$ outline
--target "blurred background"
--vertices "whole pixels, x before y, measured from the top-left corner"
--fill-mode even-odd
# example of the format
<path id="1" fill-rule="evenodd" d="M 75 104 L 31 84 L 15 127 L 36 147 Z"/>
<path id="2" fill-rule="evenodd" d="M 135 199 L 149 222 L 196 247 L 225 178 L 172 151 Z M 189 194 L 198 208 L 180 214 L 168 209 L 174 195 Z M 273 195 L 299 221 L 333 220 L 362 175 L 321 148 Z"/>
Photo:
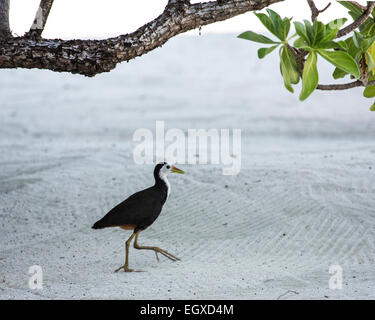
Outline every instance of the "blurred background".
<path id="1" fill-rule="evenodd" d="M 164 0 L 108 0 L 104 2 L 100 0 L 55 0 L 43 36 L 49 38 L 73 39 L 78 38 L 103 38 L 115 36 L 131 32 L 160 15 L 168 1 Z M 21 35 L 29 30 L 39 4 L 39 0 L 11 0 L 10 17 L 11 28 L 15 34 Z M 263 24 L 250 12 L 225 21 L 202 27 L 202 33 L 238 33 L 250 29 L 256 31 L 264 30 Z M 278 12 L 281 16 L 293 17 L 297 20 L 309 19 L 311 15 L 307 1 L 295 0 L 290 0 L 272 5 L 272 9 Z M 320 20 L 327 23 L 338 16 L 347 16 L 345 8 L 331 0 L 331 8 L 319 16 Z M 317 9 L 322 9 L 330 2 L 326 0 L 316 0 Z M 188 34 L 198 35 L 198 30 L 192 30 Z M 190 3 L 208 2 L 194 0 Z M 366 4 L 366 1 L 361 0 L 357 3 Z M 85 18 L 82 20 L 82 13 Z"/>

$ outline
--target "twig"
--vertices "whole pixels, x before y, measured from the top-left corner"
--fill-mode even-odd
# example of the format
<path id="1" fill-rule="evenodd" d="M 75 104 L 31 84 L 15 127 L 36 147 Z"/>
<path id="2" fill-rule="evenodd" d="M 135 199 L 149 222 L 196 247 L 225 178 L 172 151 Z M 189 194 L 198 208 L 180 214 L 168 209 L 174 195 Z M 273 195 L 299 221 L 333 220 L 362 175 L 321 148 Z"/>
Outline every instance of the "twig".
<path id="1" fill-rule="evenodd" d="M 299 294 L 299 292 L 292 290 L 287 290 L 287 291 L 279 296 L 276 300 L 280 300 L 281 298 L 289 293 L 293 293 L 297 295 Z"/>
<path id="2" fill-rule="evenodd" d="M 29 32 L 25 34 L 25 38 L 26 37 L 37 39 L 40 38 L 46 24 L 51 8 L 53 4 L 54 0 L 41 0 L 40 4 L 37 11 L 35 18 Z"/>
<path id="3" fill-rule="evenodd" d="M 344 28 L 338 31 L 336 38 L 338 38 L 342 37 L 356 29 L 364 23 L 368 18 L 372 12 L 375 7 L 375 1 L 369 1 L 367 5 L 366 9 L 360 17 L 351 24 Z"/>
<path id="4" fill-rule="evenodd" d="M 307 1 L 312 13 L 311 18 L 312 21 L 316 21 L 318 15 L 326 10 L 330 7 L 331 3 L 328 3 L 328 4 L 325 8 L 321 10 L 317 9 L 316 4 L 315 6 L 314 0 L 307 0 Z"/>
<path id="5" fill-rule="evenodd" d="M 332 90 L 344 90 L 353 88 L 358 87 L 363 87 L 374 86 L 375 84 L 375 80 L 369 81 L 366 85 L 364 84 L 359 80 L 353 82 L 342 84 L 337 84 L 323 85 L 319 85 L 318 84 L 317 89 L 322 90 L 327 90 L 325 91 Z"/>

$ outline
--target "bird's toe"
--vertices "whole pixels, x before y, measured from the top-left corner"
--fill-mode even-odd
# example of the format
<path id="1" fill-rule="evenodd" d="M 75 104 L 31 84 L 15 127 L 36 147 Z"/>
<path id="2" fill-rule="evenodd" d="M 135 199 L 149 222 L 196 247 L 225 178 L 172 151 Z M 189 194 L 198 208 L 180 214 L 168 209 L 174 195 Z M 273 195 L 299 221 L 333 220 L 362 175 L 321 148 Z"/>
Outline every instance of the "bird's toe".
<path id="1" fill-rule="evenodd" d="M 126 266 L 122 266 L 120 267 L 114 271 L 115 273 L 121 270 L 124 270 L 124 272 L 133 272 L 134 270 L 129 268 Z"/>

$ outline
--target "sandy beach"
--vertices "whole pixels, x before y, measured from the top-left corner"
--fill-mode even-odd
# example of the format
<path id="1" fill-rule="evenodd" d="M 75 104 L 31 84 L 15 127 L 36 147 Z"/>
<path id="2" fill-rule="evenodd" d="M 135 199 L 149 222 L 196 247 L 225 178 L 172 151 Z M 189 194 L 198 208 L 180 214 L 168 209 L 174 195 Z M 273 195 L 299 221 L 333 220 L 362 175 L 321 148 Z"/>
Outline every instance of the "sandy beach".
<path id="1" fill-rule="evenodd" d="M 119 65 L 114 71 L 91 78 L 38 70 L 0 70 L 0 299 L 360 299 L 375 299 L 375 117 L 369 110 L 372 101 L 363 97 L 361 89 L 338 92 L 315 92 L 304 104 L 298 100 L 299 87 L 293 96 L 283 88 L 276 52 L 260 62 L 256 55 L 257 46 L 230 35 L 177 36 L 161 48 L 131 62 Z M 153 165 L 136 165 L 133 159 L 133 132 L 139 128 L 155 130 L 155 120 L 164 120 L 166 128 L 178 128 L 186 132 L 189 128 L 239 128 L 242 132 L 241 170 L 237 176 L 223 176 L 221 165 L 179 165 L 187 174 L 170 176 L 171 194 L 158 220 L 140 236 L 140 244 L 160 246 L 183 260 L 175 263 L 162 257 L 158 263 L 153 253 L 131 249 L 130 266 L 146 271 L 138 273 L 112 272 L 124 262 L 124 243 L 131 233 L 120 229 L 91 230 L 91 225 L 115 205 L 133 193 L 153 184 Z M 29 285 L 29 266 L 40 265 L 43 271 L 43 289 L 30 290 Z M 329 267 L 338 264 L 343 270 L 343 289 L 329 289 Z M 321 83 L 329 83 L 333 68 L 321 62 Z"/>

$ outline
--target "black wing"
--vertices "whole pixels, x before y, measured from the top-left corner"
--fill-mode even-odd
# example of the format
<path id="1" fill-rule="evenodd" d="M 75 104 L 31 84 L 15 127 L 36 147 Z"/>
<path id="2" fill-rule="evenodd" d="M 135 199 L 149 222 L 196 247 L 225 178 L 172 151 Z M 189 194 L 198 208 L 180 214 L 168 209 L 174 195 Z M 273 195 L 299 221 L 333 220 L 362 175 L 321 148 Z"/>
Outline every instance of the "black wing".
<path id="1" fill-rule="evenodd" d="M 105 216 L 94 224 L 93 228 L 98 229 L 108 227 L 118 226 L 127 224 L 139 226 L 147 225 L 153 222 L 161 211 L 162 205 L 158 199 L 156 192 L 152 186 L 150 188 L 140 191 L 132 195 L 109 211 Z"/>

